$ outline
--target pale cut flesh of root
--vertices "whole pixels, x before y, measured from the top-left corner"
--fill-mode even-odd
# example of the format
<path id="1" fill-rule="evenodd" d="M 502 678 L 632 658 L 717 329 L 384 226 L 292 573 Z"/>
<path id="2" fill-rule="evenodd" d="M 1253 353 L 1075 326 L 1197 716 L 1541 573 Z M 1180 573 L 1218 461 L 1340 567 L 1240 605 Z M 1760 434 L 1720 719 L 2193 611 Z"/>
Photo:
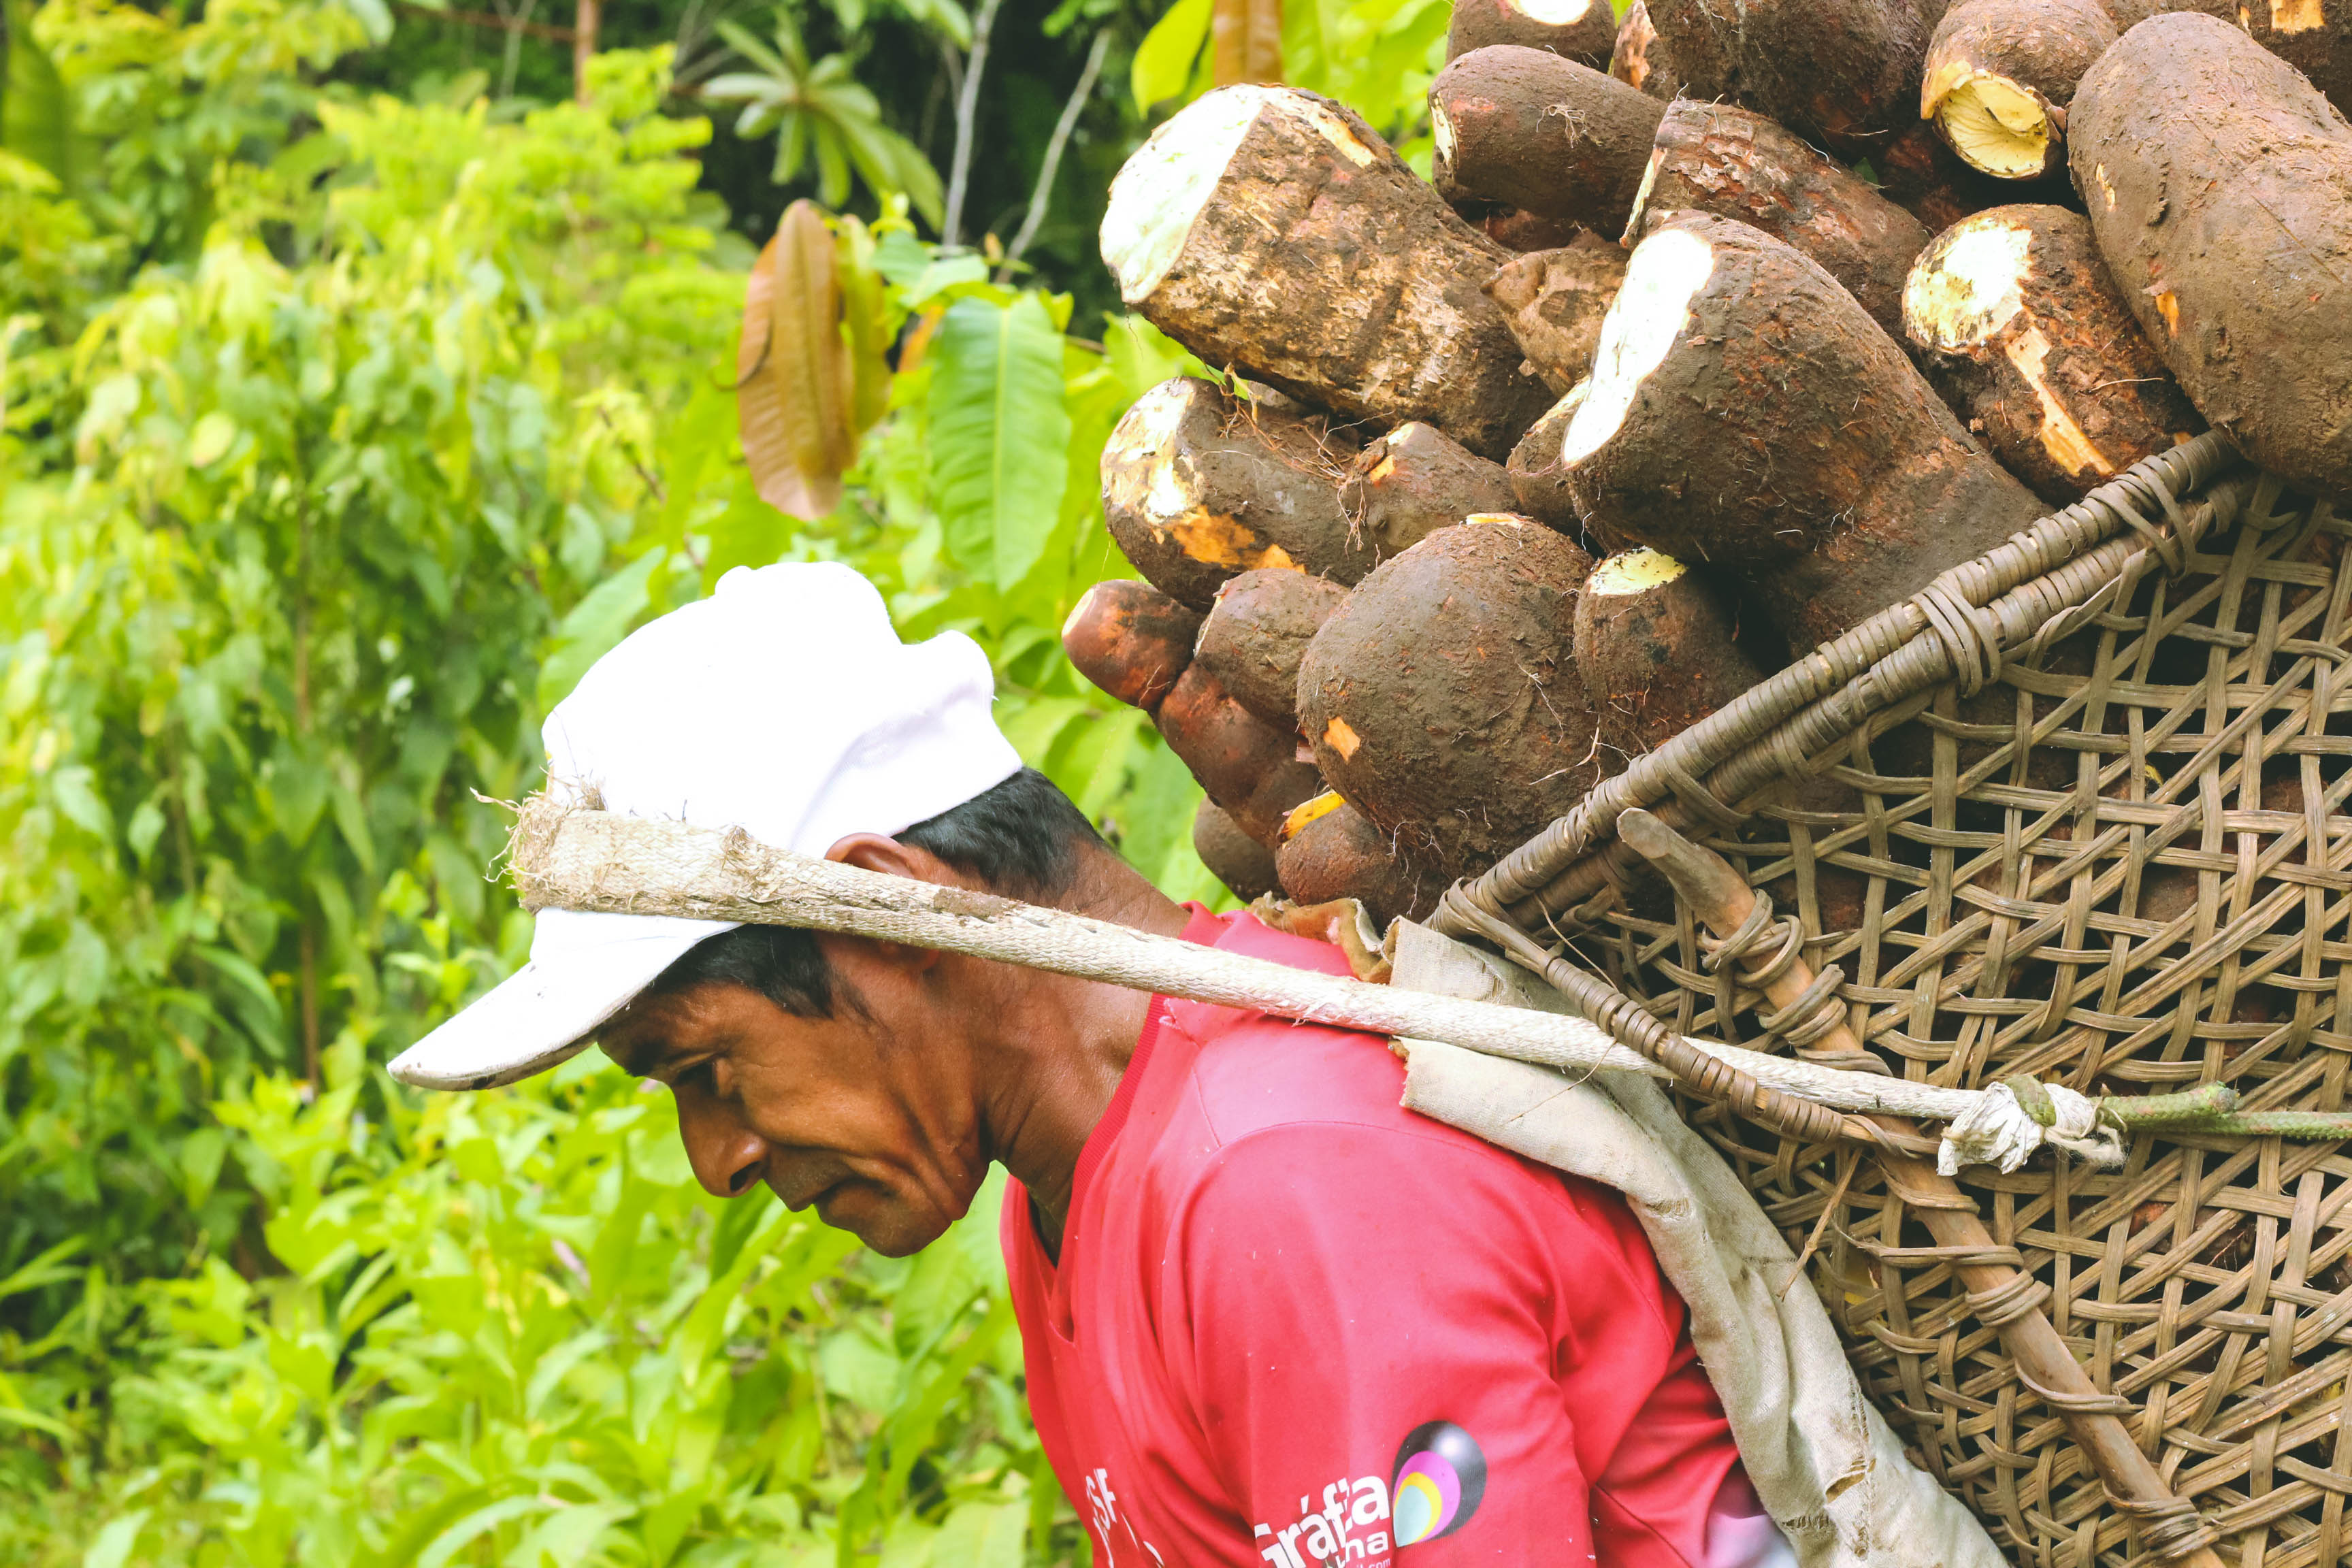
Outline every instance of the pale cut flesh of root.
<path id="1" fill-rule="evenodd" d="M 1121 168 L 1112 184 L 1101 232 L 1103 259 L 1119 282 L 1123 301 L 1135 306 L 1149 299 L 1178 261 L 1199 213 L 1209 204 L 1235 153 L 1262 112 L 1275 112 L 1302 121 L 1360 168 L 1374 157 L 1341 120 L 1309 97 L 1277 86 L 1239 83 L 1212 90 L 1169 120 Z"/>
<path id="2" fill-rule="evenodd" d="M 1591 9 L 1597 0 L 1507 0 L 1512 9 L 1540 24 L 1555 26 L 1566 26 L 1580 20 Z"/>
<path id="3" fill-rule="evenodd" d="M 2032 234 L 2000 214 L 1982 214 L 1963 220 L 1931 245 L 1929 258 L 1914 267 L 1906 281 L 1903 306 L 1906 331 L 1927 346 L 1949 351 L 1981 343 L 2007 326 L 2021 309 Z"/>
<path id="4" fill-rule="evenodd" d="M 1108 444 L 1109 454 L 1118 458 L 1113 485 L 1133 487 L 1136 477 L 1148 477 L 1139 494 L 1121 494 L 1109 499 L 1140 516 L 1154 529 L 1168 530 L 1183 521 L 1195 505 L 1176 471 L 1175 443 L 1194 388 L 1206 384 L 1173 377 L 1145 393 L 1120 420 Z"/>
<path id="5" fill-rule="evenodd" d="M 1633 251 L 1622 286 L 1607 312 L 1584 398 L 1566 433 L 1561 460 L 1571 466 L 1598 450 L 1616 434 L 1633 405 L 1643 380 L 1662 364 L 1687 330 L 1691 301 L 1706 285 L 1715 268 L 1712 248 L 1703 237 L 1684 229 L 1668 229 L 1644 241 Z"/>
<path id="6" fill-rule="evenodd" d="M 1599 597 L 1635 595 L 1672 583 L 1686 574 L 1684 563 L 1654 549 L 1643 547 L 1607 557 L 1594 570 L 1587 581 L 1584 593 Z"/>
<path id="7" fill-rule="evenodd" d="M 1931 111 L 1957 153 L 1966 162 L 1982 172 L 2008 180 L 2039 177 L 2045 170 L 2053 132 L 2044 104 L 2035 94 L 2003 77 L 1979 72 L 1968 75 L 1940 94 Z"/>
<path id="8" fill-rule="evenodd" d="M 1645 166 L 1643 176 L 1636 191 L 1625 227 L 1620 237 L 1620 244 L 1631 243 L 1643 226 L 1643 217 L 1665 155 L 1664 149 L 1654 147 Z"/>
<path id="9" fill-rule="evenodd" d="M 1450 165 L 1454 159 L 1456 139 L 1454 124 L 1440 102 L 1433 101 L 1430 106 L 1433 124 L 1433 141 L 1438 159 L 1443 163 Z"/>

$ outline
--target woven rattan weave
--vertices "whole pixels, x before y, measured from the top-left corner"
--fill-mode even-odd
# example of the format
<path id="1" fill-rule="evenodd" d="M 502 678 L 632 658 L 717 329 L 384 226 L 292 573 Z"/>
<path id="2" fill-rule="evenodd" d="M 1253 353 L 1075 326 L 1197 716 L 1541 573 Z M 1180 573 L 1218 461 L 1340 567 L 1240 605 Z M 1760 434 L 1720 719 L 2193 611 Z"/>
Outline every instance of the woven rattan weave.
<path id="1" fill-rule="evenodd" d="M 1820 653 L 1640 763 L 1482 880 L 1449 895 L 1454 930 L 1504 917 L 1605 980 L 1676 1031 L 1806 1052 L 1841 1020 L 1885 1071 L 1963 1088 L 2023 1073 L 2089 1092 L 2135 1094 L 2226 1082 L 2253 1109 L 2342 1110 L 2352 1047 L 2352 816 L 2351 526 L 2241 465 L 2216 437 L 2164 457 Z M 2210 1543 L 2226 1562 L 2297 1568 L 2352 1555 L 2352 1161 L 2337 1143 L 2140 1132 L 2119 1173 L 2036 1163 L 2012 1175 L 1962 1175 L 2003 1254 L 2032 1278 L 2002 1302 L 1969 1297 L 1956 1270 L 1981 1259 L 1937 1245 L 1868 1148 L 1810 1144 L 1697 1100 L 1689 1110 L 1792 1239 L 1885 1413 L 2022 1563 L 2089 1565 L 2182 1558 Z M 2007 1313 L 2040 1309 L 2186 1510 L 2116 1506 L 2049 1399 L 2019 1376 L 1997 1331 Z M 1632 805 L 1653 805 L 1769 892 L 1780 914 L 1731 945 L 1717 942 L 1613 840 L 1612 822 Z M 1799 1006 L 1763 1009 L 1728 958 L 1790 943 L 1822 978 Z"/>

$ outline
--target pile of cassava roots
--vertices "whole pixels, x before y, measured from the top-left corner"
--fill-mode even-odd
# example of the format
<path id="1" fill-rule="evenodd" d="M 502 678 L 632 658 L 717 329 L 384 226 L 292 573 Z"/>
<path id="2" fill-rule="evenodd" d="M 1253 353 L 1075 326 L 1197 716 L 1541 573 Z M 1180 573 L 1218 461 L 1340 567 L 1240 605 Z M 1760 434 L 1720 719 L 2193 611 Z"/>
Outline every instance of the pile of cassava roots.
<path id="1" fill-rule="evenodd" d="M 1636 0 L 1621 20 L 1600 0 L 1456 0 L 1446 65 L 1430 90 L 1433 178 L 1424 180 L 1346 107 L 1278 85 L 1221 87 L 1162 124 L 1114 182 L 1101 246 L 1126 302 L 1210 368 L 1149 391 L 1124 417 L 1101 460 L 1108 526 L 1143 580 L 1102 583 L 1076 607 L 1063 637 L 1076 666 L 1105 691 L 1147 710 L 1208 795 L 1193 831 L 1203 861 L 1241 897 L 1357 898 L 1379 919 L 1415 913 L 1570 809 L 1588 790 L 1776 670 L 2151 455 L 2212 426 L 2286 482 L 2320 499 L 2352 498 L 2352 0 Z"/>

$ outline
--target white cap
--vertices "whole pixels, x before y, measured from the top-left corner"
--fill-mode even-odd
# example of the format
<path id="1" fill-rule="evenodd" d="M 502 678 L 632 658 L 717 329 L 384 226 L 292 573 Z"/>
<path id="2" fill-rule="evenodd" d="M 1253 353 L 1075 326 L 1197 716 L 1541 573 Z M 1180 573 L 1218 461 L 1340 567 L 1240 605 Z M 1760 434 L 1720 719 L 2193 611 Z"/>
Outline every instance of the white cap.
<path id="1" fill-rule="evenodd" d="M 1023 766 L 992 720 L 993 677 L 986 657 L 969 637 L 949 632 L 911 647 L 899 642 L 878 591 L 852 569 L 833 563 L 788 563 L 727 573 L 713 595 L 646 625 L 597 661 L 542 727 L 551 787 L 598 791 L 606 811 L 745 831 L 761 842 L 818 857 L 854 833 L 896 834 L 986 792 Z M 509 1083 L 560 1064 L 685 952 L 734 922 L 548 910 L 538 913 L 530 957 L 523 968 L 398 1057 L 389 1069 L 402 1082 L 432 1089 L 478 1089 Z"/>

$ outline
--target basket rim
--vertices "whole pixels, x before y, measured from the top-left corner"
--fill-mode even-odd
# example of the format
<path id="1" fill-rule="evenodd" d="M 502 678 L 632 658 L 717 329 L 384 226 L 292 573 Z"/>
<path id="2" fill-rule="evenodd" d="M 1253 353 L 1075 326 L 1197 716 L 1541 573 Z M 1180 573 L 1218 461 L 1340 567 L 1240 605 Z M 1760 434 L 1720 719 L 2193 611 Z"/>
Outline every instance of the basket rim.
<path id="1" fill-rule="evenodd" d="M 1941 683 L 1958 680 L 1968 692 L 1998 677 L 2005 658 L 2068 636 L 2154 570 L 2176 571 L 2203 536 L 2234 522 L 2249 501 L 2264 508 L 2281 482 L 2255 468 L 2220 431 L 2210 431 L 2141 462 L 1979 557 L 1944 572 L 1923 589 L 1790 665 L 1596 787 L 1572 808 L 1482 874 L 1454 884 L 1427 923 L 1454 937 L 1473 936 L 1496 917 L 1526 930 L 1580 924 L 1577 909 L 1622 881 L 1625 851 L 1613 836 L 1617 817 L 1635 806 L 1728 830 L 1746 820 L 1739 807 L 1754 795 L 1805 772 L 1807 760 L 1858 730 L 1875 713 Z"/>

